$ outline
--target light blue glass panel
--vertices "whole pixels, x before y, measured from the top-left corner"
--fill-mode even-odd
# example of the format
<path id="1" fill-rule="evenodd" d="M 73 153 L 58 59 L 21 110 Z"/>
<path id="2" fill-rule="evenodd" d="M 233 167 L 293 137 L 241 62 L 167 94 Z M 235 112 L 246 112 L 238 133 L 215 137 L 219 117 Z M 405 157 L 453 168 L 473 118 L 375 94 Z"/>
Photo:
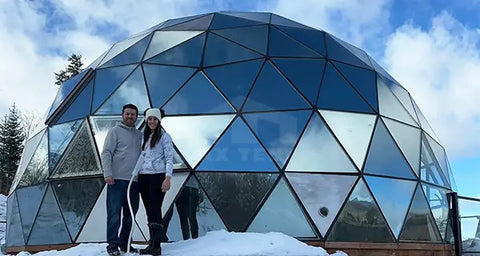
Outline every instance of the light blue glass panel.
<path id="1" fill-rule="evenodd" d="M 39 209 L 40 203 L 41 203 L 45 192 L 46 184 L 40 184 L 42 185 L 33 186 L 22 188 L 17 189 L 16 192 L 18 199 L 18 205 L 22 221 L 23 230 L 25 241 L 27 241 L 34 221 L 36 216 Z"/>
<path id="2" fill-rule="evenodd" d="M 433 138 L 438 142 L 439 141 L 438 138 L 428 122 L 423 114 L 413 99 L 412 100 L 413 104 L 417 115 L 420 122 L 420 127 Z"/>
<path id="3" fill-rule="evenodd" d="M 420 174 L 420 178 L 425 181 L 436 184 L 441 186 L 448 187 L 448 183 L 446 178 L 443 174 L 440 166 L 438 162 L 435 158 L 433 151 L 429 145 L 424 135 L 422 135 L 422 146 L 421 157 Z"/>
<path id="4" fill-rule="evenodd" d="M 300 28 L 307 29 L 312 29 L 309 27 L 294 21 L 272 13 L 271 20 L 271 24 L 284 26 Z"/>
<path id="5" fill-rule="evenodd" d="M 228 28 L 246 26 L 263 24 L 260 22 L 248 19 L 233 17 L 235 16 L 226 15 L 218 13 L 215 13 L 210 27 L 211 30 L 217 29 Z"/>
<path id="6" fill-rule="evenodd" d="M 203 64 L 206 66 L 210 66 L 217 65 L 251 59 L 261 58 L 262 55 L 248 49 L 225 39 L 212 33 L 209 33 L 207 39 Z"/>
<path id="7" fill-rule="evenodd" d="M 19 182 L 19 187 L 28 186 L 38 184 L 44 182 L 47 178 L 49 174 L 48 157 L 48 138 L 47 133 L 44 133 L 40 143 L 37 148 L 24 173 Z"/>
<path id="8" fill-rule="evenodd" d="M 62 115 L 57 122 L 57 124 L 66 122 L 86 117 L 90 114 L 90 108 L 92 95 L 93 83 L 93 78 L 83 89 L 82 91 L 74 100 L 68 107 Z"/>
<path id="9" fill-rule="evenodd" d="M 379 76 L 377 80 L 379 103 L 379 113 L 384 116 L 401 121 L 416 127 L 420 127 L 419 126 L 398 99 L 394 95 L 382 79 Z"/>
<path id="10" fill-rule="evenodd" d="M 255 51 L 262 54 L 266 54 L 267 49 L 268 33 L 268 25 L 261 25 L 259 26 L 253 26 L 237 28 L 229 29 L 215 30 L 213 32 L 229 39 Z"/>
<path id="11" fill-rule="evenodd" d="M 197 31 L 156 31 L 153 36 L 151 42 L 145 55 L 144 60 L 151 58 L 167 50 L 182 44 L 184 42 L 202 33 L 203 32 Z"/>
<path id="12" fill-rule="evenodd" d="M 167 50 L 162 45 L 161 50 L 165 52 L 163 52 L 145 61 L 148 63 L 175 65 L 187 66 L 198 67 L 200 63 L 202 57 L 205 39 L 205 32 L 195 37 L 174 47 Z M 176 31 L 160 31 L 165 33 L 172 32 L 178 32 Z M 147 53 L 146 57 L 147 59 L 148 52 Z"/>
<path id="13" fill-rule="evenodd" d="M 278 57 L 283 56 L 288 57 L 322 57 L 320 54 L 306 47 L 299 42 L 290 37 L 271 25 L 270 29 L 269 40 L 269 45 L 268 52 L 270 56 Z"/>
<path id="14" fill-rule="evenodd" d="M 116 66 L 136 63 L 140 62 L 152 37 L 151 35 L 148 35 L 142 39 L 122 52 L 121 52 L 113 58 L 101 66 L 102 68 L 105 67 Z"/>
<path id="15" fill-rule="evenodd" d="M 83 120 L 83 119 L 78 120 L 59 125 L 56 125 L 49 128 L 49 162 L 50 170 L 54 170 L 53 169 L 63 153 L 65 149 L 70 142 L 73 136 L 80 126 Z"/>
<path id="16" fill-rule="evenodd" d="M 448 200 L 446 194 L 448 191 L 426 184 L 422 184 L 428 202 L 433 216 L 440 232 L 441 237 L 444 239 L 446 234 L 446 228 L 448 221 L 449 207 Z"/>
<path id="17" fill-rule="evenodd" d="M 6 233 L 5 238 L 7 247 L 16 246 L 21 246 L 25 245 L 24 237 L 23 234 L 21 218 L 17 200 L 16 193 L 13 193 L 8 197 L 6 207 L 7 205 Z"/>
<path id="18" fill-rule="evenodd" d="M 413 106 L 411 97 L 407 90 L 400 85 L 392 81 L 387 78 L 384 79 L 387 81 L 387 85 L 394 94 L 402 104 L 407 110 L 417 123 L 419 124 L 419 121 L 415 112 L 415 110 Z"/>
<path id="19" fill-rule="evenodd" d="M 444 148 L 428 135 L 423 136 L 427 139 L 428 143 L 433 151 L 434 155 L 438 162 L 444 175 L 447 179 L 448 181 L 448 165 L 446 155 Z"/>

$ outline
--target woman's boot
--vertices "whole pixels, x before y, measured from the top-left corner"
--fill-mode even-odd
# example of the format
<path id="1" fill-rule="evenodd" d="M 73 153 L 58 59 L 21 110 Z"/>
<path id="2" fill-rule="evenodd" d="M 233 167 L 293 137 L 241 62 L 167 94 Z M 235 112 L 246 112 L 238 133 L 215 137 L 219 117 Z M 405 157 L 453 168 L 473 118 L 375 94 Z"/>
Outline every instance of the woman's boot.
<path id="1" fill-rule="evenodd" d="M 163 225 L 159 223 L 149 223 L 150 239 L 149 245 L 144 249 L 140 250 L 140 254 L 146 254 L 155 255 L 153 256 L 161 255 L 161 243 L 160 243 L 162 236 Z"/>

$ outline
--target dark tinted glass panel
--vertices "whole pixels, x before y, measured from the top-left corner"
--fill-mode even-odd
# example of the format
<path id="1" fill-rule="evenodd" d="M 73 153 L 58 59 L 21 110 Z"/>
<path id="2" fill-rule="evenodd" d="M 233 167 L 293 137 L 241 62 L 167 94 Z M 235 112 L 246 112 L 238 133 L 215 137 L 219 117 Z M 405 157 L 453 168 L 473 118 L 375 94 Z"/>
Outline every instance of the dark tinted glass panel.
<path id="1" fill-rule="evenodd" d="M 210 231 L 226 229 L 226 228 L 217 212 L 194 176 L 191 176 L 182 189 L 175 201 L 172 209 L 168 212 L 164 218 L 164 226 L 168 228 L 167 235 L 169 241 L 176 241 L 184 239 L 194 238 L 203 236 Z"/>
<path id="2" fill-rule="evenodd" d="M 357 170 L 351 161 L 335 139 L 327 127 L 318 115 L 315 112 L 303 134 L 287 166 L 286 171 L 329 172 L 358 172 Z"/>
<path id="3" fill-rule="evenodd" d="M 275 14 L 272 14 L 271 19 L 271 24 L 279 25 L 283 26 L 294 27 L 298 28 L 311 29 L 311 28 L 297 22 L 285 18 Z"/>
<path id="4" fill-rule="evenodd" d="M 268 25 L 262 25 L 260 26 L 253 26 L 230 29 L 215 30 L 214 33 L 218 34 L 229 39 L 258 52 L 266 55 L 267 48 L 268 30 Z"/>
<path id="5" fill-rule="evenodd" d="M 203 72 L 199 72 L 179 90 L 175 96 L 166 103 L 163 109 L 170 114 L 188 114 L 211 113 L 229 113 L 233 112 L 233 109 L 205 76 Z"/>
<path id="6" fill-rule="evenodd" d="M 410 125 L 418 127 L 418 125 L 410 115 L 406 109 L 394 95 L 385 83 L 385 81 L 379 77 L 378 77 L 377 81 L 379 102 L 379 111 L 382 115 L 410 124 Z"/>
<path id="7" fill-rule="evenodd" d="M 279 174 L 255 173 L 196 173 L 201 185 L 206 191 L 208 197 L 226 224 L 228 230 L 237 232 L 244 231 L 249 220 L 255 213 L 255 211 L 273 185 Z"/>
<path id="8" fill-rule="evenodd" d="M 206 73 L 215 85 L 222 91 L 229 101 L 233 104 L 236 109 L 240 109 L 245 99 L 248 92 L 252 86 L 254 80 L 257 76 L 264 60 L 253 60 L 234 64 L 205 69 Z"/>
<path id="9" fill-rule="evenodd" d="M 295 198 L 292 194 L 284 179 L 281 179 L 271 194 L 249 226 L 246 232 L 256 232 L 260 233 L 275 232 L 280 232 L 293 237 L 316 237 L 316 236 L 306 217 Z"/>
<path id="10" fill-rule="evenodd" d="M 192 68 L 175 67 L 171 66 L 154 65 L 144 64 L 143 66 L 150 97 L 153 107 L 161 107 L 170 96 L 184 84 L 187 80 L 193 73 L 196 70 Z"/>
<path id="11" fill-rule="evenodd" d="M 48 161 L 48 138 L 47 133 L 44 133 L 40 143 L 37 148 L 24 173 L 19 182 L 19 186 L 28 186 L 38 184 L 45 181 L 48 176 L 49 172 Z"/>
<path id="12" fill-rule="evenodd" d="M 382 175 L 399 177 L 415 179 L 413 172 L 398 148 L 385 127 L 385 125 L 379 120 L 376 127 L 372 140 L 364 169 L 365 173 L 377 174 Z"/>
<path id="13" fill-rule="evenodd" d="M 213 14 L 202 17 L 176 25 L 169 27 L 165 28 L 165 30 L 207 30 L 209 26 L 214 15 Z"/>
<path id="14" fill-rule="evenodd" d="M 66 244 L 72 242 L 70 238 L 59 208 L 51 188 L 48 187 L 44 198 L 41 205 L 30 235 L 27 245 L 34 245 L 57 244 Z"/>
<path id="15" fill-rule="evenodd" d="M 55 192 L 59 202 L 60 208 L 63 214 L 67 226 L 71 236 L 74 239 L 85 221 L 95 202 L 104 184 L 103 178 L 97 178 L 95 179 L 75 180 L 71 181 L 57 182 L 53 183 L 52 186 Z"/>
<path id="16" fill-rule="evenodd" d="M 36 216 L 39 209 L 40 204 L 44 195 L 46 184 L 41 184 L 41 185 L 22 188 L 16 190 L 17 195 L 18 199 L 18 204 L 22 221 L 24 237 L 26 242 L 27 241 L 34 221 Z"/>
<path id="17" fill-rule="evenodd" d="M 350 51 L 346 48 L 343 46 L 329 34 L 326 34 L 325 39 L 326 39 L 327 53 L 329 58 L 335 60 L 358 66 L 365 68 L 369 68 L 371 67 L 361 60 Z"/>
<path id="18" fill-rule="evenodd" d="M 368 185 L 372 191 L 373 195 L 376 200 L 388 223 L 396 238 L 398 238 L 414 191 L 416 186 L 416 182 L 387 178 L 368 176 L 364 176 Z"/>
<path id="19" fill-rule="evenodd" d="M 446 178 L 443 174 L 439 165 L 434 156 L 433 150 L 431 148 L 425 138 L 425 135 L 422 135 L 422 146 L 421 157 L 420 172 L 420 176 L 422 180 L 442 186 L 447 187 L 448 185 Z"/>
<path id="20" fill-rule="evenodd" d="M 73 77 L 61 84 L 60 88 L 59 88 L 56 96 L 48 114 L 48 117 L 52 116 L 51 115 L 56 109 L 63 101 L 72 91 L 80 80 L 84 77 L 87 72 L 88 74 L 88 68 L 77 75 Z"/>
<path id="21" fill-rule="evenodd" d="M 63 153 L 65 149 L 70 142 L 73 136 L 80 126 L 83 120 L 79 120 L 53 126 L 49 129 L 49 164 L 51 171 L 53 169 Z"/>
<path id="22" fill-rule="evenodd" d="M 405 156 L 407 160 L 417 176 L 418 176 L 419 172 L 420 152 L 421 130 L 414 127 L 403 124 L 404 123 L 397 122 L 387 118 L 382 118 L 388 129 L 392 135 L 397 144 Z"/>
<path id="23" fill-rule="evenodd" d="M 6 234 L 5 239 L 6 237 L 6 246 L 10 247 L 11 246 L 21 246 L 25 245 L 25 243 L 22 229 L 22 225 L 16 194 L 14 193 L 9 196 L 7 203 L 7 217 Z"/>
<path id="24" fill-rule="evenodd" d="M 291 173 L 287 173 L 287 177 L 296 193 L 323 237 L 326 234 L 343 203 L 346 199 L 348 194 L 352 188 L 357 176 L 314 174 Z"/>
<path id="25" fill-rule="evenodd" d="M 174 19 L 170 19 L 163 23 L 161 26 L 157 27 L 157 29 L 162 28 L 164 28 L 172 26 L 179 24 L 196 19 L 205 15 L 206 14 L 202 14 L 200 15 L 196 15 L 184 17 Z"/>
<path id="26" fill-rule="evenodd" d="M 377 206 L 372 196 L 362 180 L 360 180 L 350 196 L 344 207 L 341 211 L 327 238 L 328 241 L 362 242 L 394 242 L 394 239 L 391 234 L 384 219 Z"/>
<path id="27" fill-rule="evenodd" d="M 53 178 L 59 178 L 80 176 L 89 175 L 101 174 L 100 163 L 96 152 L 92 135 L 90 133 L 90 129 L 87 122 L 85 122 L 74 137 L 73 140 L 58 163 L 57 167 L 52 175 Z"/>
<path id="28" fill-rule="evenodd" d="M 236 17 L 252 20 L 261 22 L 265 23 L 269 23 L 271 14 L 269 13 L 249 12 L 224 12 L 223 14 Z"/>
<path id="29" fill-rule="evenodd" d="M 377 73 L 381 74 L 382 76 L 390 79 L 391 80 L 396 82 L 397 83 L 395 79 L 379 65 L 371 56 L 368 56 L 370 61 L 370 62 Z"/>
<path id="30" fill-rule="evenodd" d="M 167 64 L 175 65 L 192 66 L 196 67 L 199 66 L 203 51 L 204 44 L 205 38 L 205 33 L 200 35 L 193 38 L 166 51 L 159 54 L 152 58 L 147 60 L 148 63 Z"/>
<path id="31" fill-rule="evenodd" d="M 153 36 L 151 42 L 145 55 L 144 60 L 148 59 L 156 55 L 165 51 L 166 50 L 176 46 L 202 33 L 203 32 L 197 31 L 156 31 Z"/>
<path id="32" fill-rule="evenodd" d="M 361 112 L 374 113 L 374 111 L 351 86 L 330 63 L 327 63 L 325 73 L 320 90 L 317 106 L 320 108 L 332 109 L 337 110 L 347 110 Z"/>
<path id="33" fill-rule="evenodd" d="M 324 38 L 326 33 L 318 30 L 308 29 L 302 29 L 293 27 L 277 26 L 279 29 L 289 35 L 293 38 L 307 46 L 323 56 L 326 56 L 326 51 Z"/>
<path id="34" fill-rule="evenodd" d="M 334 66 L 337 67 L 340 72 L 350 83 L 364 98 L 374 109 L 378 111 L 377 97 L 376 80 L 375 72 L 371 70 L 367 69 L 360 68 L 338 62 L 334 62 Z"/>
<path id="35" fill-rule="evenodd" d="M 162 119 L 162 127 L 170 134 L 175 145 L 179 150 L 182 155 L 187 161 L 192 168 L 195 167 L 222 133 L 233 118 L 233 115 L 216 115 L 212 116 L 192 116 L 170 117 L 168 116 Z"/>
<path id="36" fill-rule="evenodd" d="M 122 109 L 125 104 L 133 104 L 137 106 L 140 111 L 149 108 L 150 106 L 143 75 L 140 65 L 105 102 L 101 106 L 96 112 L 95 114 L 115 114 L 122 115 Z"/>
<path id="37" fill-rule="evenodd" d="M 148 35 L 134 45 L 127 49 L 122 52 L 106 63 L 101 66 L 101 67 L 105 67 L 122 65 L 135 63 L 140 62 L 144 54 L 152 36 Z"/>
<path id="38" fill-rule="evenodd" d="M 448 200 L 446 194 L 447 191 L 430 185 L 423 184 L 423 189 L 425 193 L 428 202 L 430 206 L 431 211 L 441 235 L 442 238 L 445 238 L 446 230 L 448 219 L 449 207 Z"/>
<path id="39" fill-rule="evenodd" d="M 413 201 L 407 216 L 403 230 L 399 238 L 400 241 L 423 241 L 440 242 L 441 240 L 439 233 L 434 220 L 430 212 L 427 202 L 420 186 L 418 186 L 414 196 Z"/>
<path id="40" fill-rule="evenodd" d="M 278 72 L 268 60 L 264 66 L 245 104 L 244 109 L 246 111 L 277 110 L 285 110 L 294 109 L 309 108 L 309 106 L 305 100 L 294 89 Z"/>
<path id="41" fill-rule="evenodd" d="M 305 97 L 309 100 L 312 105 L 316 104 L 318 93 L 324 70 L 325 64 L 325 60 L 303 59 L 274 59 L 274 62 L 280 70 Z"/>
<path id="42" fill-rule="evenodd" d="M 96 110 L 111 94 L 121 83 L 133 70 L 137 65 L 129 65 L 125 66 L 110 68 L 96 70 L 96 74 L 94 92 L 92 106 L 92 110 Z"/>
<path id="43" fill-rule="evenodd" d="M 270 158 L 241 118 L 237 118 L 215 145 L 197 169 L 200 170 L 211 170 L 220 171 L 224 170 L 229 171 L 278 171 L 271 158 Z"/>
<path id="44" fill-rule="evenodd" d="M 303 130 L 311 114 L 310 110 L 305 111 L 276 112 L 257 114 L 245 114 L 244 117 L 246 118 L 247 122 L 260 140 L 281 168 L 283 167 L 294 146 L 299 138 L 300 134 Z"/>
<path id="45" fill-rule="evenodd" d="M 281 56 L 304 57 L 321 57 L 321 55 L 314 51 L 306 47 L 299 42 L 293 39 L 279 30 L 272 26 L 270 27 L 269 42 L 269 48 L 268 52 L 270 56 Z"/>
<path id="46" fill-rule="evenodd" d="M 57 122 L 58 123 L 62 123 L 74 120 L 85 117 L 90 114 L 90 109 L 92 93 L 93 85 L 93 79 L 92 79 L 70 105 Z"/>
<path id="47" fill-rule="evenodd" d="M 367 54 L 362 50 L 361 49 L 346 42 L 332 35 L 330 35 L 330 36 L 343 46 L 364 63 L 370 67 L 371 68 L 373 68 L 369 58 Z"/>
<path id="48" fill-rule="evenodd" d="M 204 60 L 204 66 L 209 66 L 222 64 L 227 63 L 258 58 L 262 57 L 261 55 L 246 48 L 222 38 L 212 33 L 208 35 L 207 41 Z"/>
<path id="49" fill-rule="evenodd" d="M 210 29 L 218 29 L 236 27 L 254 25 L 262 24 L 262 23 L 252 20 L 247 19 L 239 18 L 232 16 L 215 13 L 211 24 Z"/>

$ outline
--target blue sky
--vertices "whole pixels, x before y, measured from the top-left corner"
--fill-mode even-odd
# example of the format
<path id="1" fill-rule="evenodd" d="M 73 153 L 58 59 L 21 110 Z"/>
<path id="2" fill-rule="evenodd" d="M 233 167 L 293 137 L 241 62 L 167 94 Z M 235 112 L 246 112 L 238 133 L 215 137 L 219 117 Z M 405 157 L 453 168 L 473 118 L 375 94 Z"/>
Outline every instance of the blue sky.
<path id="1" fill-rule="evenodd" d="M 0 0 L 0 89 L 0 115 L 4 115 L 14 102 L 25 112 L 43 114 L 51 103 L 56 93 L 53 73 L 65 67 L 66 57 L 72 53 L 82 54 L 87 65 L 117 41 L 171 18 L 223 10 L 238 11 L 260 11 L 273 12 L 313 27 L 322 29 L 363 49 L 376 60 L 411 93 L 445 147 L 456 178 L 459 194 L 479 198 L 480 192 L 476 184 L 480 179 L 480 114 L 477 102 L 480 88 L 480 0 L 451 1 L 447 0 L 340 0 L 336 1 L 322 0 L 247 0 L 243 1 L 229 0 L 143 0 L 88 0 L 80 1 L 60 0 L 16 1 Z"/>

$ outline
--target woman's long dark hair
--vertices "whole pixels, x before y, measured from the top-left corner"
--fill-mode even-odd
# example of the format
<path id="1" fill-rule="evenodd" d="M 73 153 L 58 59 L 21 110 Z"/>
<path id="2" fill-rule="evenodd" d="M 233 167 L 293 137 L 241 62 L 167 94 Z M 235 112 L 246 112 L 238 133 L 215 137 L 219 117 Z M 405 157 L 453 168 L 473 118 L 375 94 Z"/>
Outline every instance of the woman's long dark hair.
<path id="1" fill-rule="evenodd" d="M 148 140 L 151 134 L 153 133 L 153 134 L 150 140 L 150 148 L 153 148 L 160 140 L 162 135 L 161 130 L 160 120 L 157 121 L 159 121 L 157 126 L 155 130 L 152 131 L 148 125 L 148 120 L 146 120 L 144 134 L 142 149 L 143 150 L 145 150 L 145 147 Z M 160 110 L 161 114 L 161 118 L 163 118 L 165 115 L 164 111 L 162 109 Z M 144 116 L 146 115 L 146 111 L 145 109 Z"/>

